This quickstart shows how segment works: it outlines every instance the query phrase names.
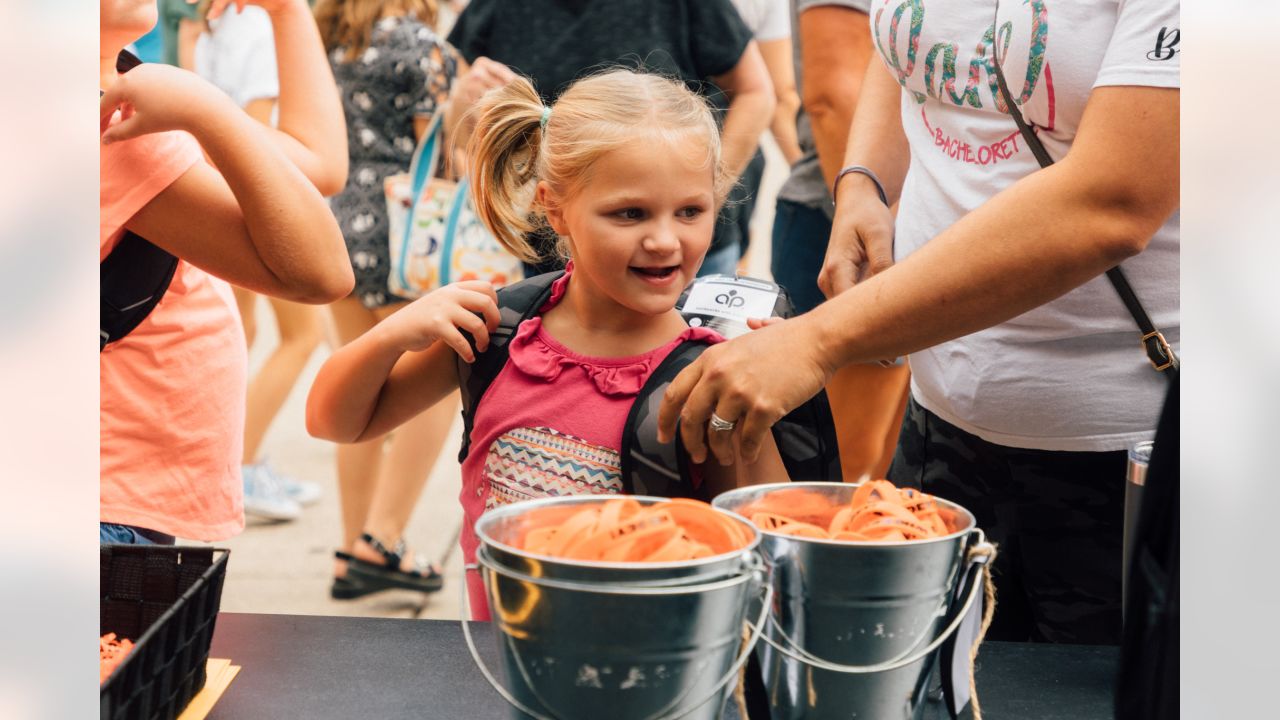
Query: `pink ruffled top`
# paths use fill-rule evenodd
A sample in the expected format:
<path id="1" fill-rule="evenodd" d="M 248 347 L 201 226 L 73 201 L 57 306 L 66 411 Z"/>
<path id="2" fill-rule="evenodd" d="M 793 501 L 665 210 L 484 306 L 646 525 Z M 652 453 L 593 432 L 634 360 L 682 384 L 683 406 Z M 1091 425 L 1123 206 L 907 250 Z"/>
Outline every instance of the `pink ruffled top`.
<path id="1" fill-rule="evenodd" d="M 509 344 L 510 360 L 491 384 L 478 407 L 471 436 L 471 449 L 463 465 L 461 498 L 465 519 L 461 542 L 466 563 L 473 562 L 478 541 L 472 528 L 483 512 L 512 502 L 540 497 L 585 494 L 615 494 L 623 491 L 620 464 L 622 432 L 634 400 L 652 373 L 672 350 L 688 339 L 714 344 L 724 339 L 707 328 L 688 328 L 665 344 L 646 353 L 627 357 L 594 357 L 574 352 L 549 335 L 539 315 L 523 322 Z M 482 585 L 477 574 L 468 573 L 474 615 L 481 619 L 488 617 Z M 545 313 L 562 300 L 572 276 L 572 264 L 553 286 L 551 296 L 539 313 Z"/>
<path id="2" fill-rule="evenodd" d="M 711 344 L 723 339 L 715 332 L 705 328 L 689 328 L 667 344 L 641 355 L 625 357 L 594 357 L 576 353 L 555 340 L 544 328 L 541 315 L 523 322 L 509 344 L 510 360 L 522 373 L 549 383 L 556 383 L 564 372 L 584 374 L 601 394 L 612 397 L 634 396 L 640 391 L 655 367 L 678 345 L 686 340 L 697 340 Z M 559 303 L 565 294 L 571 274 L 571 268 L 553 284 L 551 297 L 539 311 L 543 314 Z"/>

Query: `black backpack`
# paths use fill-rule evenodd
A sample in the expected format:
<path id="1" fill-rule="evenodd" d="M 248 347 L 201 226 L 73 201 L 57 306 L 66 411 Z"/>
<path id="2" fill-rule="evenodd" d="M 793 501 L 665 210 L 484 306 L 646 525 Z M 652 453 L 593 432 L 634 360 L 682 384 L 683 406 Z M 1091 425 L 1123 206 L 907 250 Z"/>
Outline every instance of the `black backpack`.
<path id="1" fill-rule="evenodd" d="M 125 337 L 147 317 L 167 291 L 179 261 L 176 257 L 127 229 L 119 243 L 100 264 L 100 353 L 110 343 Z M 124 73 L 142 63 L 137 57 L 123 50 L 117 58 L 117 72 Z"/>
<path id="2" fill-rule="evenodd" d="M 668 497 L 694 497 L 709 501 L 704 486 L 693 488 L 689 457 L 680 442 L 662 443 L 657 442 L 657 416 L 664 392 L 674 378 L 709 346 L 701 341 L 686 341 L 675 348 L 651 374 L 632 405 L 622 434 L 621 471 L 624 493 Z M 562 270 L 533 277 L 497 291 L 501 317 L 499 328 L 490 334 L 489 348 L 469 364 L 459 358 L 457 366 L 462 399 L 464 427 L 459 463 L 468 457 L 476 408 L 490 385 L 508 362 L 510 341 L 522 321 L 534 317 L 550 297 L 553 283 L 564 274 Z M 787 472 L 795 481 L 842 480 L 833 420 L 825 390 L 774 424 L 773 434 Z M 774 313 L 785 318 L 791 314 L 790 304 L 782 293 Z"/>

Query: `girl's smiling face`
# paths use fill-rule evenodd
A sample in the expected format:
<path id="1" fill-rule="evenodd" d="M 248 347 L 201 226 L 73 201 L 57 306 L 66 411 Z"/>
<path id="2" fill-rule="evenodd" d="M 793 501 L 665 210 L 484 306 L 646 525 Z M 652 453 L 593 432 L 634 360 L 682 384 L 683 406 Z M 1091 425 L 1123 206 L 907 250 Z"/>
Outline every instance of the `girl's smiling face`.
<path id="1" fill-rule="evenodd" d="M 617 306 L 599 310 L 653 316 L 671 311 L 683 290 L 693 280 L 711 241 L 715 222 L 714 168 L 709 160 L 706 140 L 695 133 L 672 141 L 646 142 L 644 138 L 607 152 L 596 160 L 576 191 L 564 200 L 557 198 L 546 183 L 540 181 L 537 192 L 552 228 L 569 242 L 575 268 L 575 284 L 580 284 L 596 301 Z"/>

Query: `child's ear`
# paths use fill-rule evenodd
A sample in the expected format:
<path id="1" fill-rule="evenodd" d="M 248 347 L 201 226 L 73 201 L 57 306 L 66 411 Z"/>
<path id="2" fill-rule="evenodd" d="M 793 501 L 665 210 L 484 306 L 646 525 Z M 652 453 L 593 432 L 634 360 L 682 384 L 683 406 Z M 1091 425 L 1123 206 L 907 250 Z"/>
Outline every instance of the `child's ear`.
<path id="1" fill-rule="evenodd" d="M 558 235 L 565 236 L 569 234 L 562 207 L 559 199 L 546 181 L 539 180 L 535 189 L 535 203 L 543 209 L 549 225 Z"/>

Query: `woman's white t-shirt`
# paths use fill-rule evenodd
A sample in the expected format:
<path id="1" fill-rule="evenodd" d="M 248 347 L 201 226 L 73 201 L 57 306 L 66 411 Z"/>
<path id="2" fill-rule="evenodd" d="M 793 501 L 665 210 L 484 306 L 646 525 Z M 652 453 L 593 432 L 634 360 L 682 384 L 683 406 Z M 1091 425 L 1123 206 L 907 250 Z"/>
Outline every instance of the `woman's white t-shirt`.
<path id="1" fill-rule="evenodd" d="M 201 33 L 195 49 L 195 70 L 199 75 L 224 91 L 242 108 L 257 99 L 275 99 L 280 95 L 272 24 L 268 13 L 262 7 L 248 6 L 238 13 L 232 5 L 217 19 L 210 21 L 210 32 Z"/>
<path id="2" fill-rule="evenodd" d="M 791 38 L 791 20 L 788 0 L 732 0 L 733 4 L 752 33 L 755 41 L 762 42 Z"/>
<path id="3" fill-rule="evenodd" d="M 1167 381 L 1146 360 L 1134 322 L 1105 276 L 1100 276 L 1060 298 L 1002 324 L 911 355 L 912 393 L 920 404 L 948 422 L 989 441 L 1006 446 L 1068 451 L 1110 451 L 1153 436 Z M 994 0 L 874 0 L 869 11 L 875 44 L 890 72 L 903 84 L 902 123 L 912 151 L 896 226 L 895 255 L 899 261 L 1002 190 L 1040 168 L 1003 106 L 989 60 L 996 5 Z M 1164 0 L 1005 0 L 999 7 L 1000 32 L 1010 37 L 1001 65 L 1013 95 L 1053 158 L 1060 159 L 1069 151 L 1093 87 L 1123 85 L 1179 88 L 1179 2 Z M 1179 218 L 1176 212 L 1153 237 L 1145 252 L 1121 265 L 1148 312 L 1176 349 L 1179 335 Z"/>

